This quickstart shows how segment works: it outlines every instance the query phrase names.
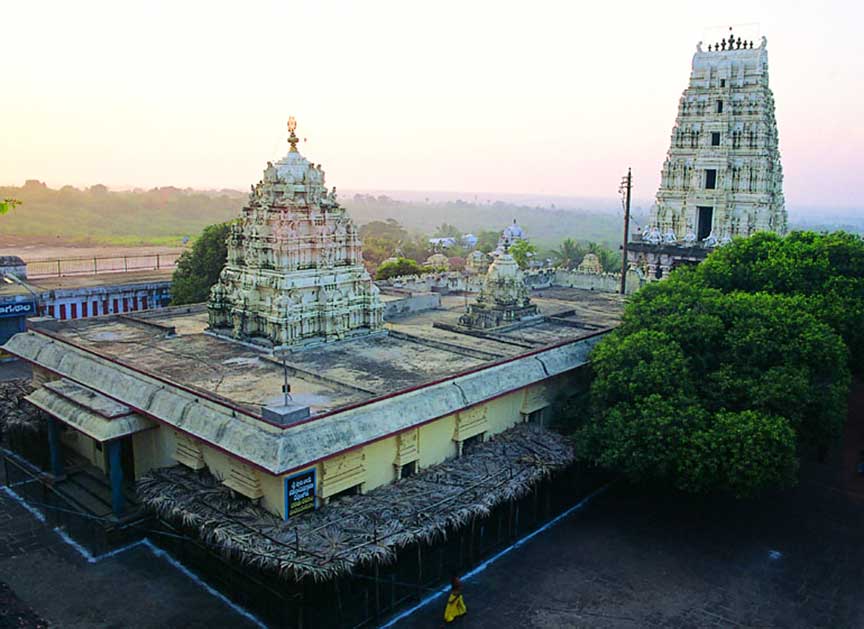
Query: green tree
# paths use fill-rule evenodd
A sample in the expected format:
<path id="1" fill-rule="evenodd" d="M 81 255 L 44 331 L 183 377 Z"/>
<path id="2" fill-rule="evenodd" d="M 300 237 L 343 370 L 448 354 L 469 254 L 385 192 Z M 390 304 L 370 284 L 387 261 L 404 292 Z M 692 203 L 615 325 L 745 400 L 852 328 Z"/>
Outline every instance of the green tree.
<path id="1" fill-rule="evenodd" d="M 761 293 L 727 293 L 697 284 L 694 271 L 676 272 L 668 280 L 647 286 L 634 296 L 626 308 L 621 326 L 600 342 L 592 354 L 591 413 L 574 427 L 580 457 L 620 472 L 632 480 L 652 481 L 692 492 L 722 491 L 741 497 L 794 482 L 799 453 L 826 447 L 839 435 L 845 415 L 845 402 L 849 381 L 843 341 L 832 329 L 802 308 L 803 298 Z"/>
<path id="2" fill-rule="evenodd" d="M 458 244 L 462 235 L 462 231 L 454 225 L 447 223 L 443 223 L 436 228 L 433 238 L 455 238 Z"/>
<path id="3" fill-rule="evenodd" d="M 5 214 L 15 207 L 21 204 L 21 201 L 13 198 L 4 198 L 0 203 L 0 215 Z"/>
<path id="4" fill-rule="evenodd" d="M 477 250 L 487 254 L 496 248 L 500 237 L 500 233 L 493 230 L 482 230 L 476 234 L 478 241 L 476 247 Z"/>
<path id="5" fill-rule="evenodd" d="M 227 253 L 227 242 L 232 222 L 228 222 L 207 226 L 189 250 L 183 251 L 173 275 L 171 291 L 173 305 L 205 302 L 209 298 L 210 290 L 217 280 L 225 264 Z"/>
<path id="6" fill-rule="evenodd" d="M 554 259 L 558 266 L 567 269 L 573 269 L 580 263 L 585 254 L 584 248 L 571 238 L 567 238 L 561 244 L 553 253 Z"/>
<path id="7" fill-rule="evenodd" d="M 519 266 L 520 268 L 524 269 L 528 267 L 531 259 L 536 253 L 536 248 L 534 244 L 527 240 L 523 239 L 518 239 L 510 246 L 508 251 L 512 256 Z"/>
<path id="8" fill-rule="evenodd" d="M 386 261 L 379 266 L 375 275 L 375 279 L 380 280 L 386 280 L 395 277 L 407 275 L 418 275 L 425 272 L 425 268 L 419 265 L 415 260 L 401 257 L 394 260 Z"/>
<path id="9" fill-rule="evenodd" d="M 698 267 L 695 279 L 704 285 L 726 292 L 742 291 L 801 296 L 805 298 L 801 307 L 828 324 L 842 336 L 848 347 L 851 368 L 859 372 L 864 368 L 864 241 L 860 236 L 844 232 L 823 233 L 807 232 L 793 232 L 784 238 L 772 233 L 760 232 L 746 239 L 736 239 L 730 245 L 717 249 Z"/>

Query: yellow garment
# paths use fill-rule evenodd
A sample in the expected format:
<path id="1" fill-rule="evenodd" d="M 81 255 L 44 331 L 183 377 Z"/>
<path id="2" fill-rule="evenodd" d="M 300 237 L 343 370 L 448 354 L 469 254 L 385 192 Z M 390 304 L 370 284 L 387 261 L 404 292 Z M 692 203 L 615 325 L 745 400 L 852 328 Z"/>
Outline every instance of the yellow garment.
<path id="1" fill-rule="evenodd" d="M 454 592 L 449 595 L 444 616 L 445 622 L 450 623 L 456 618 L 465 614 L 467 610 L 462 594 L 458 592 Z"/>

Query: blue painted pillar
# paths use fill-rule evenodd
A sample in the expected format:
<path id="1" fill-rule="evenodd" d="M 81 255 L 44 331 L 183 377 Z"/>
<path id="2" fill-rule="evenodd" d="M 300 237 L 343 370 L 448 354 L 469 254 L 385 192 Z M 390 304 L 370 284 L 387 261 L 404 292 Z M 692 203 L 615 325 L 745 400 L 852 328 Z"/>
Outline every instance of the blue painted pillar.
<path id="1" fill-rule="evenodd" d="M 49 448 L 51 472 L 54 477 L 62 477 L 64 474 L 63 457 L 59 431 L 59 424 L 58 420 L 54 418 L 50 418 L 48 424 L 48 432 Z"/>
<path id="2" fill-rule="evenodd" d="M 112 496 L 112 509 L 115 516 L 120 517 L 124 511 L 125 503 L 123 492 L 123 473 L 121 461 L 121 440 L 116 440 L 107 444 L 109 459 L 109 468 Z"/>

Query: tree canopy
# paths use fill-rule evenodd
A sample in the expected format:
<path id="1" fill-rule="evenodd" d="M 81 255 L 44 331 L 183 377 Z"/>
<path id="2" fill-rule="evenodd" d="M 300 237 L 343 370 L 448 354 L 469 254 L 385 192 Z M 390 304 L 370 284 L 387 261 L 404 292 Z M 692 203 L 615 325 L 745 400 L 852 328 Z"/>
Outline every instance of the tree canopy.
<path id="1" fill-rule="evenodd" d="M 532 257 L 536 254 L 537 250 L 535 245 L 529 241 L 524 239 L 517 240 L 509 247 L 508 251 L 512 256 L 519 266 L 520 268 L 524 269 L 528 267 Z"/>
<path id="2" fill-rule="evenodd" d="M 621 264 L 621 253 L 613 250 L 605 245 L 595 242 L 578 242 L 571 238 L 567 238 L 552 253 L 552 258 L 559 267 L 570 270 L 575 269 L 589 252 L 597 255 L 604 272 L 620 272 Z"/>
<path id="3" fill-rule="evenodd" d="M 406 275 L 418 275 L 428 270 L 412 259 L 401 257 L 394 260 L 389 260 L 384 262 L 378 267 L 375 277 L 376 280 L 386 280 L 395 277 Z"/>
<path id="4" fill-rule="evenodd" d="M 5 198 L 0 201 L 0 215 L 8 213 L 11 209 L 21 204 L 19 200 L 12 198 Z"/>
<path id="5" fill-rule="evenodd" d="M 211 288 L 217 281 L 226 261 L 227 251 L 227 241 L 230 231 L 231 222 L 207 226 L 189 250 L 184 251 L 179 259 L 173 275 L 171 291 L 173 305 L 207 302 Z"/>
<path id="6" fill-rule="evenodd" d="M 798 458 L 805 451 L 826 448 L 839 435 L 845 416 L 849 376 L 846 344 L 806 294 L 792 283 L 783 291 L 767 292 L 757 279 L 761 255 L 747 257 L 743 252 L 754 250 L 752 242 L 742 241 L 711 254 L 702 267 L 676 270 L 667 280 L 645 286 L 628 304 L 620 327 L 605 337 L 592 353 L 591 411 L 576 425 L 575 436 L 580 456 L 635 480 L 656 482 L 690 492 L 726 492 L 740 497 L 795 483 Z M 723 288 L 709 285 L 708 278 L 721 278 L 728 282 Z M 827 271 L 821 280 L 830 286 L 837 276 Z M 802 282 L 813 277 L 805 273 Z"/>
<path id="7" fill-rule="evenodd" d="M 864 366 L 864 241 L 860 236 L 840 231 L 829 233 L 793 232 L 784 238 L 772 233 L 760 232 L 747 239 L 738 239 L 714 252 L 697 268 L 696 280 L 703 285 L 727 292 L 741 291 L 803 296 L 802 307 L 829 325 L 842 336 L 849 349 L 850 367 L 859 373 Z"/>

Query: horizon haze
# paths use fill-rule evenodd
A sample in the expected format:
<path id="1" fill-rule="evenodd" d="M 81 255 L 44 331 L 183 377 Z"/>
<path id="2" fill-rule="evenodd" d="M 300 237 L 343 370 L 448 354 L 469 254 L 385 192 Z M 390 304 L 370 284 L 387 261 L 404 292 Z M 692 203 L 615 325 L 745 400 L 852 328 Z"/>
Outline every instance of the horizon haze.
<path id="1" fill-rule="evenodd" d="M 51 186 L 104 184 L 113 188 L 168 186 L 244 190 L 258 179 L 267 160 L 277 159 L 287 151 L 285 122 L 290 114 L 297 117 L 302 153 L 327 171 L 327 184 L 341 190 L 466 191 L 457 194 L 496 197 L 614 199 L 619 180 L 630 165 L 634 173 L 634 198 L 644 206 L 654 197 L 681 93 L 687 85 L 695 44 L 727 28 L 717 25 L 717 7 L 675 1 L 660 9 L 641 3 L 584 7 L 567 3 L 539 2 L 528 11 L 523 3 L 441 3 L 425 8 L 387 1 L 367 3 L 327 2 L 226 4 L 202 3 L 129 5 L 104 2 L 40 5 L 7 2 L 6 53 L 0 63 L 6 85 L 15 87 L 0 103 L 0 135 L 6 142 L 0 157 L 0 185 L 21 185 L 25 179 L 40 179 Z M 723 6 L 730 25 L 749 38 L 767 35 L 772 89 L 775 95 L 787 207 L 792 215 L 844 215 L 858 208 L 856 156 L 864 150 L 864 134 L 856 118 L 864 106 L 864 46 L 854 29 L 864 15 L 860 3 L 832 2 L 814 10 L 802 2 L 731 2 Z"/>

